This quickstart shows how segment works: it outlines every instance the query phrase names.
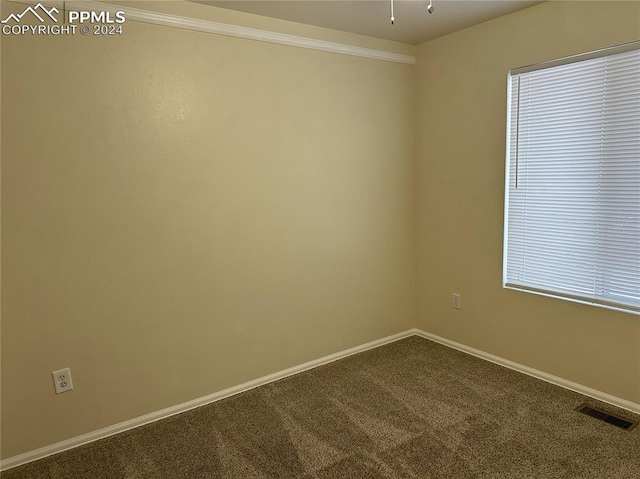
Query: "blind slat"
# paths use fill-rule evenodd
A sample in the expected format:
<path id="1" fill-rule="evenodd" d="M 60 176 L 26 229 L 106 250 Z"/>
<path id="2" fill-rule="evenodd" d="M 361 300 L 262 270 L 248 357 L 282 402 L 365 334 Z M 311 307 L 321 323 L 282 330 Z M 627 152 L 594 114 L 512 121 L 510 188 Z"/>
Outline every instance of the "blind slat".
<path id="1" fill-rule="evenodd" d="M 507 189 L 505 215 L 504 286 L 615 307 L 636 313 L 640 312 L 640 49 L 513 74 L 510 75 L 507 164 Z"/>

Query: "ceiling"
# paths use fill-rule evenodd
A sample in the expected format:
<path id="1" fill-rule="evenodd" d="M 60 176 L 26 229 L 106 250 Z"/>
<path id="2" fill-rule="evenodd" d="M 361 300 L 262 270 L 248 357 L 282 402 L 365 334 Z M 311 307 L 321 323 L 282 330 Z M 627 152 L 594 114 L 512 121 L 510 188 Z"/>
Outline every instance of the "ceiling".
<path id="1" fill-rule="evenodd" d="M 461 29 L 541 3 L 541 1 L 515 0 L 432 0 L 434 11 L 432 15 L 427 12 L 428 0 L 394 0 L 395 24 L 390 24 L 390 0 L 352 0 L 348 1 L 324 0 L 299 0 L 295 1 L 247 0 L 224 1 L 210 0 L 195 0 L 201 3 L 271 17 L 396 41 L 412 44 L 418 44 Z"/>

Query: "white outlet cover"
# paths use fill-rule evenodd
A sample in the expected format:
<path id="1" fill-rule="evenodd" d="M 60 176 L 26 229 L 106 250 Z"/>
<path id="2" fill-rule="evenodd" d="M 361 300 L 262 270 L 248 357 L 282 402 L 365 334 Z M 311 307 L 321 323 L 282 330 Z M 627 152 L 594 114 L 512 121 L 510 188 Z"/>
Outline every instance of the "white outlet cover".
<path id="1" fill-rule="evenodd" d="M 71 375 L 70 368 L 67 368 L 52 372 L 54 383 L 55 390 L 56 394 L 61 394 L 61 393 L 69 391 L 73 389 L 73 384 Z"/>
<path id="2" fill-rule="evenodd" d="M 459 293 L 455 293 L 453 294 L 452 295 L 452 307 L 455 309 L 461 309 L 461 296 Z"/>

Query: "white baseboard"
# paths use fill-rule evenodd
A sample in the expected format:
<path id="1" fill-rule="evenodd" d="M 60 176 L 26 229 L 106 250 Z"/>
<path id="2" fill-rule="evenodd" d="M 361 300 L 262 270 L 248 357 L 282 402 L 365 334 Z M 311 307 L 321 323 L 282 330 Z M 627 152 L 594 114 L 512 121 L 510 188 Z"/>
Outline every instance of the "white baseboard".
<path id="1" fill-rule="evenodd" d="M 417 334 L 415 330 L 409 330 L 389 336 L 289 368 L 218 392 L 125 421 L 94 431 L 27 452 L 0 461 L 0 472 L 67 450 L 92 442 L 153 422 L 223 399 L 278 380 L 337 360 Z"/>
<path id="2" fill-rule="evenodd" d="M 624 409 L 635 413 L 640 414 L 640 404 L 629 401 L 589 387 L 547 373 L 494 355 L 436 335 L 415 328 L 414 333 L 419 336 L 477 357 L 516 371 L 593 398 L 598 400 Z"/>
<path id="3" fill-rule="evenodd" d="M 536 378 L 633 412 L 640 414 L 640 404 L 635 403 L 529 367 L 415 328 L 399 333 L 311 361 L 208 395 L 97 430 L 2 460 L 0 466 L 2 471 L 92 442 L 211 403 L 222 399 L 301 372 L 371 349 L 414 335 L 427 339 Z"/>

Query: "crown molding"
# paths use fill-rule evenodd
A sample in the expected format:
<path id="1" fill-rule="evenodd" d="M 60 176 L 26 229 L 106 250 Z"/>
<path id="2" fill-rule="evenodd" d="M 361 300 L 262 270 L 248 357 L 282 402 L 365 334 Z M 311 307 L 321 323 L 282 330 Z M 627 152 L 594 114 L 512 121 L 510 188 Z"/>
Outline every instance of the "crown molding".
<path id="1" fill-rule="evenodd" d="M 314 50 L 403 64 L 415 65 L 417 60 L 415 56 L 355 46 L 346 44 L 281 33 L 242 26 L 211 21 L 135 8 L 124 5 L 117 5 L 89 0 L 68 0 L 65 8 L 72 10 L 77 9 L 87 11 L 107 11 L 111 12 L 124 11 L 127 21 L 132 21 L 168 27 L 245 39 Z M 37 3 L 50 4 L 58 4 L 62 2 L 40 1 L 35 0 L 9 0 L 12 2 L 32 5 Z"/>

